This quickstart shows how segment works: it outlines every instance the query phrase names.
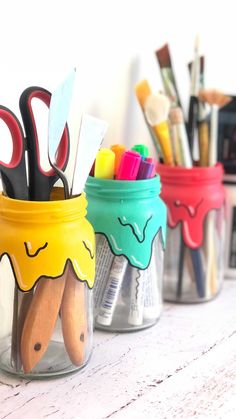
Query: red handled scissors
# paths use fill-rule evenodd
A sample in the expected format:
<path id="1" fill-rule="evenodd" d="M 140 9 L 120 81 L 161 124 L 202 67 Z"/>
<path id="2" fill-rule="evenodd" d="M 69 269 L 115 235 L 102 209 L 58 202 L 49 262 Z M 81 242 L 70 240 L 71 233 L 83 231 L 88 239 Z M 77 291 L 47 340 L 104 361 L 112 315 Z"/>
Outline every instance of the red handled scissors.
<path id="1" fill-rule="evenodd" d="M 13 150 L 10 163 L 5 163 L 0 160 L 0 172 L 5 193 L 12 198 L 26 200 L 45 201 L 49 200 L 52 187 L 59 178 L 52 167 L 48 172 L 42 168 L 40 161 L 39 142 L 35 118 L 32 107 L 32 99 L 36 98 L 40 100 L 49 107 L 51 96 L 50 92 L 40 87 L 33 86 L 26 89 L 21 95 L 19 104 L 26 138 L 24 138 L 23 130 L 19 121 L 15 115 L 6 107 L 0 106 L 0 117 L 5 123 L 9 129 L 12 138 L 13 146 Z M 68 162 L 69 152 L 69 133 L 66 125 L 58 148 L 56 162 L 58 168 L 64 171 Z M 27 184 L 25 150 L 27 153 L 29 179 Z"/>

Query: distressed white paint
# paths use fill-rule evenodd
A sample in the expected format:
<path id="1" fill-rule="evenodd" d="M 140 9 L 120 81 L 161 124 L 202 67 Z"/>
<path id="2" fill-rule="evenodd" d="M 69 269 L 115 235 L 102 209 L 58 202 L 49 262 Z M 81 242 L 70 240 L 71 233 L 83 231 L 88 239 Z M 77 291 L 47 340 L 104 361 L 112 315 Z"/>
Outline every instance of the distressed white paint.
<path id="1" fill-rule="evenodd" d="M 79 373 L 55 380 L 43 381 L 22 381 L 0 374 L 0 419 L 39 419 L 47 417 L 70 419 L 141 418 L 155 419 L 190 418 L 236 418 L 236 312 L 235 308 L 236 290 L 236 281 L 228 280 L 218 298 L 209 303 L 194 305 L 166 305 L 161 319 L 154 327 L 137 333 L 122 334 L 95 332 L 93 356 L 86 368 Z"/>

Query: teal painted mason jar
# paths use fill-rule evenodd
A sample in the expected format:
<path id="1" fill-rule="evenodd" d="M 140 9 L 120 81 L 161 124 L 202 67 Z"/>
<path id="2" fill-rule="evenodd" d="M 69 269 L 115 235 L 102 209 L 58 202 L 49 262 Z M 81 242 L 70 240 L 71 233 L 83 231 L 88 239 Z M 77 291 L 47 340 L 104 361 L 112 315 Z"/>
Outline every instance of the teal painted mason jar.
<path id="1" fill-rule="evenodd" d="M 88 178 L 85 190 L 88 203 L 87 217 L 93 226 L 96 234 L 96 273 L 94 289 L 94 305 L 95 327 L 100 329 L 114 331 L 128 331 L 142 329 L 155 324 L 162 312 L 162 289 L 163 263 L 166 233 L 166 206 L 159 196 L 160 190 L 160 181 L 159 176 L 149 179 L 132 181 L 100 179 L 93 177 Z"/>

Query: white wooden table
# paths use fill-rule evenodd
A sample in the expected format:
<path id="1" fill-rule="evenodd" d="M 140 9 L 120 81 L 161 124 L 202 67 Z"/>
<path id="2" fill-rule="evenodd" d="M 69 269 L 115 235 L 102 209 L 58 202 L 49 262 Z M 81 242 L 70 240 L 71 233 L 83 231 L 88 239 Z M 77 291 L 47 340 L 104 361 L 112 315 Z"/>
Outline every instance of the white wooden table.
<path id="1" fill-rule="evenodd" d="M 0 418 L 19 419 L 64 418 L 92 419 L 119 418 L 135 419 L 148 418 L 152 419 L 193 418 L 236 418 L 236 280 L 226 280 L 221 294 L 213 302 L 196 305 L 174 305 L 166 304 L 160 321 L 152 328 L 134 333 L 122 334 L 95 332 L 93 356 L 85 369 L 78 373 L 62 378 L 45 381 L 30 381 L 18 380 L 0 373 Z"/>

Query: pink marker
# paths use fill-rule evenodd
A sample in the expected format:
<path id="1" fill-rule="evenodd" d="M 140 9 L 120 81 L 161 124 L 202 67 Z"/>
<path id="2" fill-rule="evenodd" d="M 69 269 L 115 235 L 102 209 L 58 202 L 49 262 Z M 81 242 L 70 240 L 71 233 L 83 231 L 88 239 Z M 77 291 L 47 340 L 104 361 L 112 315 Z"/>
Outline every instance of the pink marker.
<path id="1" fill-rule="evenodd" d="M 125 151 L 122 156 L 118 172 L 116 176 L 117 181 L 118 180 L 136 180 L 136 179 L 141 161 L 142 160 L 141 156 L 138 152 L 132 151 Z"/>

